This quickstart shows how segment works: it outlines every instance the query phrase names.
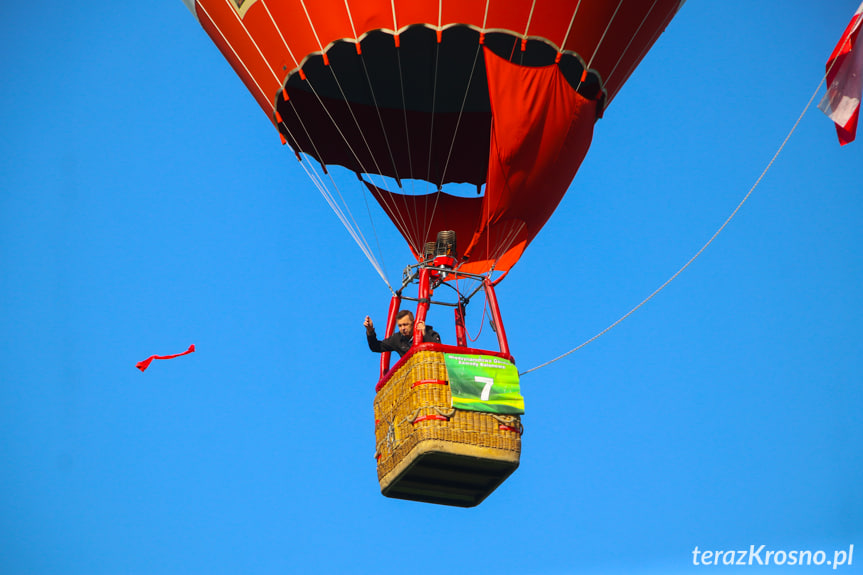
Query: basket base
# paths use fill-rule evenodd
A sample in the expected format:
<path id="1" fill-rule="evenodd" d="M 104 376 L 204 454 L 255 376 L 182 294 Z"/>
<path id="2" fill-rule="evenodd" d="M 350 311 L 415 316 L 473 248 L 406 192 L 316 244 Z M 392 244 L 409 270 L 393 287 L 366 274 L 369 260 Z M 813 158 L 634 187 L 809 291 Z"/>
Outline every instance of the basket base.
<path id="1" fill-rule="evenodd" d="M 479 504 L 501 484 L 519 466 L 519 453 L 506 450 L 455 443 L 437 440 L 426 440 L 418 443 L 394 469 L 380 480 L 382 494 L 387 497 L 461 507 L 473 507 Z"/>

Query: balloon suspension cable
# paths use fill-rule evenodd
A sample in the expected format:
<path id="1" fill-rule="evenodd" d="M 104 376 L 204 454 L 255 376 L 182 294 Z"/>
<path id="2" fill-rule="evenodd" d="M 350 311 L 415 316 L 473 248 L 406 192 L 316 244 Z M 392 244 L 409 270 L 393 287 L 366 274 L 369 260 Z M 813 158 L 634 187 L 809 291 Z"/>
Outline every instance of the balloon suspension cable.
<path id="1" fill-rule="evenodd" d="M 607 24 L 600 38 L 595 47 L 590 59 L 585 66 L 585 71 L 589 70 L 599 50 L 621 7 L 623 0 L 619 0 L 619 2 Z M 575 90 L 578 91 L 582 84 L 585 78 L 583 74 Z"/>
<path id="2" fill-rule="evenodd" d="M 662 291 L 698 258 L 726 227 L 736 215 L 759 185 L 778 157 L 808 111 L 826 78 L 829 71 L 822 78 L 800 115 L 762 172 L 740 202 L 724 222 L 701 248 L 676 272 L 653 292 L 628 312 L 606 328 L 576 347 L 551 360 L 519 373 L 522 376 L 540 369 L 560 360 L 581 349 L 599 338 L 621 323 L 638 310 Z"/>
<path id="3" fill-rule="evenodd" d="M 402 177 L 398 172 L 397 166 L 390 141 L 383 120 L 374 87 L 369 74 L 364 55 L 360 53 L 359 58 L 376 114 L 393 170 L 395 180 L 400 189 L 402 186 Z M 416 226 L 407 222 L 405 216 L 402 211 L 396 203 L 391 204 L 387 199 L 385 202 L 390 210 L 398 218 L 393 220 L 400 232 L 406 237 L 412 237 L 408 232 Z M 366 206 L 369 219 L 374 229 L 374 222 L 368 200 L 368 192 L 364 182 L 363 189 L 363 196 Z M 405 206 L 405 212 L 407 212 L 407 200 L 402 197 L 402 202 Z M 379 246 L 379 253 L 383 253 L 382 252 Z M 357 46 L 361 45 L 358 40 Z M 411 214 L 407 213 L 408 219 Z M 413 247 L 418 250 L 418 246 Z M 408 142 L 408 150 L 410 145 Z"/>
<path id="4" fill-rule="evenodd" d="M 628 52 L 631 45 L 640 32 L 643 26 L 652 13 L 658 1 L 654 0 L 649 9 L 645 14 L 641 22 L 636 30 L 632 35 L 624 50 L 620 54 L 617 61 L 608 74 L 603 78 L 607 84 Z M 633 67 L 628 70 L 626 77 L 631 74 L 634 68 L 637 64 L 646 54 L 647 48 L 634 60 Z M 651 46 L 662 32 L 656 32 L 653 36 L 650 44 Z M 670 9 L 672 11 L 677 9 L 672 6 Z"/>
<path id="5" fill-rule="evenodd" d="M 378 164 L 375 156 L 363 131 L 351 105 L 348 102 L 348 98 L 345 94 L 344 90 L 333 66 L 327 66 L 338 88 L 347 109 L 354 123 L 366 149 L 371 157 L 376 171 L 379 173 L 383 172 Z M 378 252 L 383 258 L 383 252 L 380 247 L 380 241 L 378 240 L 377 233 L 368 203 L 368 198 L 365 189 L 363 189 L 363 200 L 365 203 L 367 213 L 372 227 L 372 231 L 375 237 L 375 241 L 378 247 Z M 359 161 L 359 159 L 348 141 L 335 121 L 333 119 L 333 124 L 342 136 L 345 143 L 350 149 L 354 157 L 366 173 L 369 171 Z M 323 108 L 326 109 L 320 97 L 310 82 L 307 82 Z M 392 150 L 390 150 L 389 141 L 386 139 L 387 149 L 390 153 L 390 159 L 394 162 L 392 159 Z M 377 107 L 377 100 L 375 100 L 375 109 L 378 110 L 378 117 L 380 122 L 380 112 Z M 384 182 L 384 186 L 389 192 L 389 187 L 387 184 L 385 179 Z M 393 291 L 393 288 L 386 282 L 391 292 Z M 347 208 L 347 203 L 343 201 L 343 205 Z M 398 174 L 396 174 L 396 181 L 399 181 Z M 365 68 L 365 63 L 363 60 L 363 68 Z M 384 138 L 386 138 L 386 133 L 384 130 Z M 369 88 L 371 89 L 371 84 L 369 84 Z M 332 116 L 329 117 L 332 121 Z M 362 188 L 365 188 L 364 183 Z M 309 22 L 311 25 L 311 20 Z"/>
<path id="6" fill-rule="evenodd" d="M 310 79 L 306 77 L 306 83 L 312 93 L 318 101 L 322 109 L 340 136 L 347 149 L 352 156 L 363 173 L 372 174 L 382 172 L 377 163 L 376 157 L 372 150 L 346 97 L 337 75 L 332 66 L 328 66 L 334 81 L 338 88 L 350 116 L 362 139 L 362 143 L 372 159 L 374 166 L 374 171 L 365 166 L 339 124 L 332 115 Z M 322 158 L 315 145 L 314 140 L 306 128 L 302 117 L 296 110 L 290 102 L 298 121 L 315 149 L 316 158 Z M 404 222 L 393 221 L 402 231 L 409 229 Z M 390 191 L 387 181 L 382 179 L 384 189 Z M 342 200 L 342 204 L 348 212 L 352 219 L 354 218 L 347 209 L 347 203 Z M 392 289 L 386 281 L 388 286 Z"/>
<path id="7" fill-rule="evenodd" d="M 370 156 L 375 169 L 375 173 L 380 174 L 384 172 L 378 164 L 376 157 L 364 133 L 344 91 L 333 66 L 328 67 L 349 113 L 366 149 Z M 360 162 L 359 158 L 335 121 L 330 114 L 333 124 L 342 136 L 343 140 L 350 150 L 354 157 L 365 173 L 370 173 L 368 169 Z M 386 131 L 382 129 L 390 157 L 395 167 L 395 165 L 388 139 L 386 137 Z M 329 113 L 309 80 L 308 84 L 329 116 Z M 383 128 L 382 122 L 376 99 L 374 101 L 381 126 Z M 403 221 L 395 223 L 402 229 L 409 229 Z M 383 179 L 384 188 L 389 192 L 390 190 L 386 180 Z M 367 81 L 370 90 L 373 93 L 370 80 L 366 71 Z M 363 196 L 368 209 L 368 201 L 364 192 Z M 397 173 L 395 180 L 400 183 L 400 179 Z M 361 59 L 365 71 L 365 63 L 361 55 Z M 369 216 L 371 220 L 371 213 L 369 209 Z"/>
<path id="8" fill-rule="evenodd" d="M 304 170 L 309 178 L 321 193 L 340 220 L 381 277 L 390 290 L 394 293 L 388 281 L 380 263 L 376 260 L 345 202 L 337 186 L 323 163 L 321 164 L 324 171 L 330 178 L 345 208 L 343 211 L 337 203 L 323 180 L 317 173 L 312 165 L 311 172 L 298 152 L 297 156 Z M 210 15 L 204 9 L 204 12 L 216 28 L 218 32 L 250 76 L 254 78 L 245 62 L 237 52 L 224 33 L 218 27 Z M 359 160 L 339 127 L 328 112 L 310 82 L 309 85 L 311 89 L 320 102 L 344 140 L 354 157 Z M 297 116 L 301 126 L 314 147 L 314 141 L 291 101 L 291 107 Z M 297 141 L 285 123 L 279 119 L 278 121 L 285 129 L 293 142 L 292 147 Z M 279 31 L 280 36 L 292 59 L 297 63 L 283 37 Z M 264 3 L 268 15 L 275 28 L 278 29 L 269 10 Z M 237 14 L 238 20 L 248 35 L 252 38 L 242 20 Z M 260 85 L 255 81 L 258 90 L 266 97 L 267 95 Z M 278 76 L 271 66 L 270 71 L 278 82 Z M 261 49 L 252 39 L 257 50 L 263 56 Z M 278 117 L 278 112 L 274 105 L 273 110 L 274 116 Z M 320 154 L 315 147 L 315 155 L 321 159 Z"/>
<path id="9" fill-rule="evenodd" d="M 427 219 L 427 224 L 422 237 L 428 237 L 431 230 L 431 226 L 435 216 L 441 195 L 441 187 L 446 181 L 446 175 L 461 124 L 467 100 L 475 73 L 481 49 L 481 45 L 477 44 L 475 51 L 474 58 L 470 74 L 467 81 L 450 143 L 438 186 L 431 212 Z M 436 45 L 435 76 L 435 84 L 433 100 L 433 109 L 435 105 L 437 88 L 438 60 L 439 47 Z M 428 170 L 430 175 L 431 167 L 432 145 L 431 137 L 434 132 L 432 125 L 430 130 L 429 153 L 429 165 Z"/>
<path id="10" fill-rule="evenodd" d="M 330 207 L 336 215 L 392 293 L 395 293 L 386 276 L 386 271 L 375 256 L 364 236 L 351 211 L 332 175 L 321 159 L 321 167 L 330 180 L 338 198 L 332 193 L 323 179 L 317 173 L 313 165 L 309 162 L 310 169 L 298 153 L 298 158 L 306 174 L 325 199 Z M 350 144 L 327 110 L 310 81 L 308 85 L 341 135 L 348 148 L 362 169 L 366 171 Z M 322 157 L 301 116 L 290 100 L 291 108 L 296 116 L 299 123 L 310 142 L 318 159 Z M 372 221 L 373 230 L 378 247 L 378 254 L 381 251 L 376 229 Z M 297 142 L 283 120 L 280 125 L 288 131 L 292 141 Z M 370 212 L 367 201 L 364 196 L 367 212 Z M 367 149 L 369 144 L 364 139 Z M 385 180 L 383 185 L 388 188 Z"/>
<path id="11" fill-rule="evenodd" d="M 385 270 L 375 256 L 347 206 L 332 175 L 325 170 L 338 194 L 341 204 L 336 199 L 324 181 L 317 172 L 312 164 L 300 157 L 300 163 L 309 178 L 324 198 L 332 210 L 381 278 L 393 294 L 395 293 L 386 276 Z M 347 211 L 347 215 L 342 208 L 342 205 Z"/>
<path id="12" fill-rule="evenodd" d="M 427 166 L 425 180 L 431 183 L 431 176 L 433 149 L 435 112 L 437 104 L 437 94 L 439 67 L 440 44 L 435 44 L 434 68 L 432 86 L 432 90 L 431 113 L 429 119 L 429 138 L 428 145 Z M 425 221 L 423 226 L 419 230 L 422 234 L 419 239 L 420 244 L 431 232 L 432 219 L 436 210 L 440 194 L 441 181 L 437 185 L 437 191 L 431 213 L 433 215 Z"/>
<path id="13" fill-rule="evenodd" d="M 399 85 L 402 108 L 402 116 L 404 129 L 407 158 L 413 158 L 411 146 L 412 140 L 409 127 L 407 102 L 405 92 L 405 85 L 402 58 L 398 44 L 397 43 L 395 51 L 399 78 Z M 419 217 L 414 206 L 412 215 L 407 208 L 407 200 L 403 198 L 404 205 L 412 224 L 411 229 L 419 230 Z M 414 234 L 403 233 L 416 253 L 421 253 L 421 247 L 418 242 L 414 240 Z M 411 159 L 408 163 L 408 176 L 411 181 L 415 180 L 413 162 Z M 393 4 L 394 20 L 395 20 L 395 8 Z M 395 26 L 395 21 L 393 31 L 399 30 Z"/>
<path id="14" fill-rule="evenodd" d="M 383 260 L 383 252 L 377 230 L 377 226 L 375 224 L 371 209 L 369 205 L 368 198 L 366 192 L 366 187 L 363 183 L 362 188 L 362 195 L 368 217 L 377 248 L 377 252 Z M 387 280 L 387 285 L 393 295 L 395 295 L 395 292 Z M 385 264 L 381 261 L 381 266 L 384 272 L 386 272 Z"/>

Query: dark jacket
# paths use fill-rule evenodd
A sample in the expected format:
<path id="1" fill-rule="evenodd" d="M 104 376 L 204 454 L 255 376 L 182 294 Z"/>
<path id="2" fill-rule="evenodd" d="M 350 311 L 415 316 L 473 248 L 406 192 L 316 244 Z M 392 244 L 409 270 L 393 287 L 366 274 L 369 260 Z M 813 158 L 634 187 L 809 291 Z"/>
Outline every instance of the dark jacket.
<path id="1" fill-rule="evenodd" d="M 378 353 L 390 351 L 396 351 L 401 356 L 405 355 L 413 345 L 412 336 L 403 336 L 400 331 L 381 341 L 377 340 L 375 332 L 371 334 L 367 334 L 368 343 L 371 351 Z M 426 325 L 423 340 L 423 342 L 442 343 L 439 334 L 433 330 L 432 326 Z"/>

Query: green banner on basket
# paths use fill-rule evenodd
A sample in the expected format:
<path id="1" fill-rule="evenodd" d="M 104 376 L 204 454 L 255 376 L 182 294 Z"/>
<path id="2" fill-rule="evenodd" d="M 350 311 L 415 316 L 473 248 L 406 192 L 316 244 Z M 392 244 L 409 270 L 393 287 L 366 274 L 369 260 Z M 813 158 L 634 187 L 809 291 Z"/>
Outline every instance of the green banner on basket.
<path id="1" fill-rule="evenodd" d="M 518 372 L 514 364 L 506 359 L 493 356 L 465 354 L 454 354 L 446 353 L 445 359 L 450 389 L 454 408 L 502 414 L 524 414 L 524 400 L 520 393 Z"/>

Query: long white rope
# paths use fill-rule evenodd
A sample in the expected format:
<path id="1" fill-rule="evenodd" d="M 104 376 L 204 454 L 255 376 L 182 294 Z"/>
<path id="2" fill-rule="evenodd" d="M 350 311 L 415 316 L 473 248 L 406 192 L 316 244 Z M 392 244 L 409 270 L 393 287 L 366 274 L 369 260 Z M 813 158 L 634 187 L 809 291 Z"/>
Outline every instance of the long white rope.
<path id="1" fill-rule="evenodd" d="M 526 228 L 526 224 L 522 221 L 517 223 L 513 222 L 508 224 L 508 229 L 501 230 L 500 234 L 500 238 L 497 243 L 493 252 L 488 254 L 489 259 L 493 261 L 492 269 L 496 266 L 499 260 L 507 253 L 521 233 Z"/>
<path id="2" fill-rule="evenodd" d="M 593 53 L 587 63 L 584 69 L 585 73 L 589 71 L 594 60 L 606 36 L 614 21 L 624 0 L 620 0 L 594 49 Z M 576 87 L 576 91 L 580 88 L 587 75 L 583 74 L 579 81 L 578 85 Z"/>
<path id="3" fill-rule="evenodd" d="M 446 181 L 446 175 L 457 138 L 467 100 L 472 84 L 481 48 L 480 44 L 477 44 L 471 70 L 467 79 L 464 92 L 453 132 L 442 171 L 440 175 L 440 185 Z M 441 194 L 440 189 L 438 189 L 430 214 L 426 216 L 426 220 L 424 228 L 424 237 L 430 237 L 432 222 L 435 216 Z M 436 51 L 435 78 L 435 92 L 436 94 L 437 77 L 438 73 L 437 50 Z M 430 138 L 429 147 L 429 172 L 430 172 L 432 148 L 432 143 Z M 433 98 L 433 108 L 432 117 L 434 117 L 434 112 L 435 100 Z"/>
<path id="4" fill-rule="evenodd" d="M 200 8 L 204 14 L 210 21 L 225 43 L 231 50 L 234 55 L 244 68 L 247 74 L 252 80 L 258 90 L 267 102 L 269 100 L 269 96 L 265 90 L 260 85 L 251 73 L 249 69 L 232 44 L 213 18 L 212 18 L 203 5 L 199 5 L 198 8 Z"/>
<path id="5" fill-rule="evenodd" d="M 325 182 L 319 178 L 316 184 L 333 210 L 390 290 L 394 291 L 387 279 L 385 267 L 375 256 L 361 229 L 357 223 L 335 180 L 329 175 L 340 201 L 336 202 L 335 197 L 327 187 Z M 314 34 L 326 66 L 330 71 L 347 109 L 367 151 L 377 173 L 383 172 L 377 162 L 377 157 L 368 142 L 333 66 L 328 64 L 325 52 L 305 3 L 301 1 L 308 23 Z M 335 121 L 311 82 L 307 78 L 307 84 L 340 135 L 348 149 L 354 157 L 363 173 L 374 173 L 364 166 L 340 127 Z M 363 196 L 377 247 L 378 254 L 383 258 L 377 231 L 371 216 L 364 189 Z M 349 6 L 346 0 L 345 6 L 358 46 L 359 44 Z M 387 181 L 383 179 L 383 187 L 389 192 Z M 380 112 L 375 98 L 374 104 L 379 117 Z M 302 118 L 297 114 L 298 121 L 302 124 Z M 309 142 L 313 141 L 309 135 Z M 400 227 L 399 222 L 394 222 Z"/>
<path id="6" fill-rule="evenodd" d="M 529 28 L 532 20 L 536 3 L 536 0 L 533 0 L 527 20 L 525 27 L 525 30 L 522 37 L 523 40 L 527 40 Z"/>
<path id="7" fill-rule="evenodd" d="M 276 23 L 274 18 L 269 8 L 266 4 L 265 0 L 261 0 L 261 3 L 264 8 L 273 27 L 277 32 L 281 40 L 291 59 L 293 60 L 295 67 L 299 68 L 299 63 L 293 53 L 280 27 Z M 302 7 L 305 9 L 305 6 Z"/>
<path id="8" fill-rule="evenodd" d="M 369 144 L 365 136 L 364 130 L 362 129 L 356 116 L 344 91 L 332 65 L 328 67 L 337 86 L 347 109 L 362 140 L 370 157 L 376 171 L 375 173 L 381 173 L 383 172 L 378 164 L 376 155 Z M 391 194 L 387 180 L 382 178 L 385 190 Z M 374 102 L 378 117 L 380 118 L 380 112 L 377 105 L 377 101 L 375 99 Z M 368 169 L 360 163 L 361 168 L 364 173 L 369 173 Z M 401 220 L 401 215 L 397 210 L 393 213 Z M 401 228 L 404 224 L 394 220 L 397 226 Z M 389 143 L 385 135 L 385 139 L 389 150 Z M 345 143 L 350 147 L 350 143 L 345 139 Z M 365 64 L 363 60 L 363 66 L 365 70 Z M 390 150 L 390 156 L 392 160 L 392 154 Z M 312 82 L 308 82 L 310 87 Z M 363 194 L 365 200 L 365 191 Z M 372 220 L 372 227 L 374 225 Z M 321 104 L 323 108 L 322 100 Z M 357 157 L 355 153 L 355 158 Z"/>
<path id="9" fill-rule="evenodd" d="M 439 69 L 440 51 L 440 43 L 435 44 L 435 57 L 432 87 L 432 103 L 429 124 L 429 136 L 427 162 L 426 181 L 431 183 L 431 175 L 435 121 L 435 115 L 437 103 L 437 93 Z M 418 243 L 423 242 L 423 239 L 429 237 L 432 220 L 436 211 L 440 194 L 439 190 L 435 195 L 435 199 L 430 215 L 417 230 L 422 235 L 418 238 Z M 429 214 L 428 208 L 423 208 L 423 214 Z M 426 197 L 426 206 L 428 201 Z"/>
<path id="10" fill-rule="evenodd" d="M 377 98 L 360 45 L 360 41 L 357 35 L 351 12 L 347 0 L 345 0 L 345 6 L 356 44 L 358 54 L 363 70 L 366 81 L 378 119 L 393 169 L 396 178 L 400 181 L 399 173 L 387 132 L 383 120 Z M 360 187 L 367 214 L 379 253 L 383 259 L 383 253 L 368 198 L 368 191 L 365 182 L 360 181 Z M 396 209 L 391 211 L 396 217 L 394 223 L 400 231 L 406 230 L 407 226 L 400 211 Z M 382 197 L 384 204 L 388 204 L 387 194 Z"/>
<path id="11" fill-rule="evenodd" d="M 393 289 L 388 281 L 385 272 L 369 247 L 360 229 L 356 224 L 350 211 L 331 175 L 329 176 L 345 209 L 343 210 L 327 187 L 325 181 L 314 171 L 314 166 L 308 167 L 301 156 L 300 162 L 309 178 L 325 199 L 351 236 L 392 293 Z M 267 93 L 257 82 L 254 76 L 250 71 L 247 64 L 234 47 L 232 43 L 216 23 L 203 6 L 201 6 L 204 13 L 238 61 L 246 71 L 265 101 L 270 101 Z M 263 61 L 267 62 L 260 48 L 242 20 L 235 11 L 236 17 Z M 314 142 L 296 110 L 293 109 L 305 133 L 314 148 Z M 281 81 L 268 62 L 267 66 L 277 82 Z M 292 140 L 297 141 L 284 122 L 282 122 Z M 278 29 L 266 5 L 262 2 L 269 15 L 274 27 Z M 293 55 L 282 35 L 282 39 L 289 54 L 293 59 Z M 271 113 L 277 114 L 274 104 Z M 316 151 L 317 158 L 322 156 Z"/>
<path id="12" fill-rule="evenodd" d="M 559 47 L 559 52 L 565 50 L 566 43 L 568 39 L 572 29 L 578 10 L 580 6 L 581 0 L 579 0 L 574 9 L 570 22 L 563 40 Z"/>
<path id="13" fill-rule="evenodd" d="M 410 230 L 414 227 L 406 220 L 407 206 L 405 198 L 397 194 L 387 194 L 379 196 L 383 207 L 393 216 L 392 220 L 394 224 L 404 237 L 412 237 Z M 380 126 L 393 168 L 393 172 L 398 180 L 401 181 L 401 176 L 398 172 L 396 162 L 393 153 L 388 134 L 381 115 L 380 109 L 371 79 L 365 62 L 365 58 L 361 53 L 360 60 L 376 112 Z M 404 210 L 400 209 L 397 203 L 396 197 L 401 197 L 405 208 Z M 368 205 L 366 195 L 367 191 L 363 184 L 363 193 L 364 199 Z M 367 208 L 371 222 L 371 213 Z"/>
<path id="14" fill-rule="evenodd" d="M 351 223 L 353 219 L 352 216 L 348 217 L 341 208 L 341 206 L 335 199 L 325 183 L 310 162 L 308 168 L 305 161 L 301 160 L 301 165 L 309 178 L 325 199 L 333 211 L 382 279 L 392 293 L 395 293 L 387 278 L 385 271 L 375 257 L 373 253 L 361 231 L 355 222 Z M 342 202 L 344 201 L 332 175 L 328 173 L 330 179 L 333 185 L 336 189 Z"/>
<path id="15" fill-rule="evenodd" d="M 629 68 L 623 76 L 624 80 L 629 77 L 645 56 L 663 32 L 664 28 L 658 27 L 653 33 L 649 42 L 645 43 L 638 57 L 631 61 L 631 64 Z M 666 15 L 666 22 L 671 20 L 676 12 L 680 8 L 678 7 L 671 7 Z M 609 79 L 615 71 L 622 60 L 623 55 L 621 55 L 613 70 L 608 74 Z M 639 27 L 644 24 L 644 19 Z M 629 46 L 628 44 L 626 49 L 628 52 Z M 608 82 L 608 78 L 606 78 L 606 83 Z M 606 107 L 609 105 L 606 102 Z M 646 14 L 645 19 L 646 21 L 647 16 Z"/>
<path id="16" fill-rule="evenodd" d="M 604 79 L 605 83 L 608 83 L 628 51 L 634 41 L 638 36 L 643 26 L 649 17 L 655 7 L 658 0 L 654 0 L 654 1 L 634 33 L 633 33 L 624 49 L 620 54 L 617 61 L 612 69 Z M 653 44 L 653 40 L 647 44 L 649 46 Z"/>
<path id="17" fill-rule="evenodd" d="M 411 146 L 411 136 L 409 126 L 403 67 L 400 50 L 396 49 L 397 66 L 399 74 L 399 84 L 402 107 L 402 114 L 404 126 L 406 151 L 408 160 L 408 175 L 413 184 L 415 177 L 413 163 L 413 152 Z M 402 197 L 402 201 L 404 204 L 405 210 L 411 218 L 411 229 L 417 229 L 419 219 L 416 209 L 416 204 L 414 201 L 412 210 L 408 210 L 407 198 Z M 414 250 L 418 253 L 422 251 L 420 246 L 416 245 L 413 239 L 414 234 L 410 233 L 405 235 Z M 393 4 L 393 9 L 394 27 L 395 25 L 395 8 Z"/>
<path id="18" fill-rule="evenodd" d="M 824 82 L 823 77 L 802 112 L 769 162 L 755 182 L 731 214 L 702 247 L 676 272 L 660 286 L 642 301 L 628 312 L 606 328 L 578 346 L 555 358 L 525 371 L 520 372 L 520 376 L 530 373 L 562 359 L 586 346 L 605 334 L 625 320 L 657 295 L 674 280 L 697 259 L 727 226 L 743 206 L 760 183 L 779 155 L 809 109 Z"/>
<path id="19" fill-rule="evenodd" d="M 474 59 L 470 74 L 460 108 L 452 138 L 447 155 L 443 170 L 441 176 L 441 182 L 445 181 L 445 178 L 456 141 L 458 132 L 460 126 L 467 100 L 475 73 L 481 46 L 477 45 Z"/>

